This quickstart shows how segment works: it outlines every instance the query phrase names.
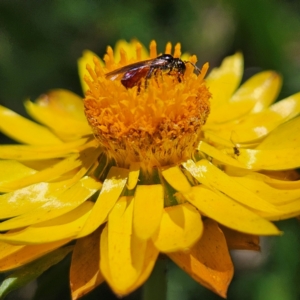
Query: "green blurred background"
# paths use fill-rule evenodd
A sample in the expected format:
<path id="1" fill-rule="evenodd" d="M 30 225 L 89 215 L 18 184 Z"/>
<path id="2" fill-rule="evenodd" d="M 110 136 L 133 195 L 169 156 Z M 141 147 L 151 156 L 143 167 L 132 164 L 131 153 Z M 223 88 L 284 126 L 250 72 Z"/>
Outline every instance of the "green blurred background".
<path id="1" fill-rule="evenodd" d="M 234 0 L 186 1 L 156 0 L 150 1 L 130 0 L 124 1 L 34 0 L 0 0 L 0 103 L 20 113 L 25 114 L 22 103 L 28 97 L 33 99 L 48 90 L 55 88 L 66 88 L 81 95 L 76 62 L 84 49 L 90 49 L 102 57 L 108 44 L 114 46 L 116 40 L 137 38 L 146 45 L 154 38 L 158 43 L 159 51 L 163 51 L 166 42 L 170 41 L 174 44 L 178 41 L 182 43 L 182 50 L 198 55 L 199 65 L 209 60 L 211 67 L 217 66 L 225 56 L 241 50 L 245 58 L 246 77 L 263 69 L 274 69 L 281 73 L 284 79 L 281 98 L 300 91 L 300 0 Z M 239 253 L 234 255 L 237 266 L 234 280 L 229 289 L 228 299 L 283 300 L 300 299 L 300 238 L 299 224 L 295 219 L 277 224 L 286 232 L 283 237 L 264 240 L 262 253 L 241 257 Z M 168 263 L 168 300 L 219 299 L 218 297 L 198 285 L 171 263 Z M 49 270 L 40 280 L 36 295 L 27 299 L 68 299 L 67 281 L 63 279 L 68 274 L 68 260 L 62 264 Z M 104 286 L 83 299 L 117 299 Z M 141 291 L 139 291 L 125 299 L 140 299 Z M 10 299 L 26 299 L 19 295 L 13 293 Z M 0 136 L 2 142 L 8 141 L 5 137 Z"/>

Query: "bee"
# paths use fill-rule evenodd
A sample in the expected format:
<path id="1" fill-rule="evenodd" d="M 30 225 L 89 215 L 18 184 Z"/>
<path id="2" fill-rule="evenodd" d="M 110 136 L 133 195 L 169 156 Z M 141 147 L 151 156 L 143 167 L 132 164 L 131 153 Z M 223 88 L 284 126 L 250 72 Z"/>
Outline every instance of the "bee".
<path id="1" fill-rule="evenodd" d="M 142 79 L 145 79 L 145 87 L 147 87 L 147 82 L 151 77 L 156 76 L 161 73 L 165 72 L 169 75 L 175 75 L 180 83 L 186 70 L 186 63 L 191 63 L 194 67 L 194 72 L 199 76 L 200 70 L 197 66 L 192 63 L 188 61 L 183 61 L 179 58 L 175 58 L 169 54 L 164 54 L 155 58 L 131 64 L 120 68 L 105 74 L 106 78 L 113 80 L 121 77 L 121 82 L 126 89 L 136 86 L 140 87 Z"/>

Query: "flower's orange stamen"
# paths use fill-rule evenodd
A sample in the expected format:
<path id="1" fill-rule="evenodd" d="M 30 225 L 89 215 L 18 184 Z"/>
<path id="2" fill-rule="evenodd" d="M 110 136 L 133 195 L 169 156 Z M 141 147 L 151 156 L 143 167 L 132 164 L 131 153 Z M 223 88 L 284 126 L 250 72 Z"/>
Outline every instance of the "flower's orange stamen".
<path id="1" fill-rule="evenodd" d="M 152 58 L 152 59 L 157 57 L 157 45 L 155 41 L 153 40 L 152 40 L 149 47 L 150 49 L 150 58 Z"/>
<path id="2" fill-rule="evenodd" d="M 176 58 L 180 58 L 181 54 L 181 45 L 182 44 L 178 43 L 175 45 L 174 54 L 173 56 Z"/>
<path id="3" fill-rule="evenodd" d="M 121 48 L 120 51 L 120 64 L 123 65 L 127 65 L 128 63 L 127 55 L 123 48 Z"/>
<path id="4" fill-rule="evenodd" d="M 90 89 L 86 94 L 84 103 L 86 116 L 95 136 L 108 156 L 116 161 L 119 166 L 127 167 L 134 162 L 139 162 L 142 168 L 149 172 L 156 166 L 161 167 L 173 164 L 177 164 L 192 157 L 195 150 L 201 138 L 201 127 L 205 124 L 210 108 L 209 100 L 210 94 L 203 81 L 204 76 L 207 69 L 207 64 L 203 67 L 201 75 L 197 77 L 191 72 L 186 72 L 183 82 L 178 82 L 176 75 L 165 74 L 155 75 L 148 79 L 146 89 L 142 79 L 141 86 L 125 89 L 118 78 L 111 80 L 106 79 L 99 61 L 95 60 L 95 72 L 89 66 L 88 70 L 90 74 L 86 81 Z M 156 57 L 156 42 L 150 42 L 150 53 Z M 175 46 L 175 55 L 180 55 L 180 43 Z M 171 43 L 165 48 L 171 51 Z M 111 61 L 111 57 L 109 53 L 106 60 Z M 121 57 L 121 64 L 126 61 Z M 120 56 L 125 58 L 125 53 Z M 196 56 L 191 60 L 196 61 Z"/>
<path id="5" fill-rule="evenodd" d="M 142 47 L 140 43 L 138 41 L 136 44 L 136 57 L 137 61 L 141 61 L 142 59 L 142 52 L 141 54 L 142 50 Z"/>
<path id="6" fill-rule="evenodd" d="M 114 63 L 115 63 L 114 57 L 114 53 L 113 49 L 109 46 L 107 48 L 107 53 L 109 57 L 111 62 Z"/>
<path id="7" fill-rule="evenodd" d="M 169 42 L 168 42 L 165 49 L 165 54 L 171 54 L 172 48 L 172 44 Z"/>
<path id="8" fill-rule="evenodd" d="M 198 79 L 199 81 L 203 81 L 205 76 L 206 76 L 206 74 L 209 68 L 209 63 L 207 62 L 202 66 L 199 76 L 198 74 Z"/>
<path id="9" fill-rule="evenodd" d="M 104 76 L 104 71 L 102 65 L 101 65 L 99 60 L 96 56 L 95 58 L 94 56 L 93 61 L 95 65 L 95 72 L 97 76 L 97 77 L 101 77 Z"/>
<path id="10" fill-rule="evenodd" d="M 105 54 L 103 59 L 107 68 L 110 69 L 112 67 L 113 63 L 113 61 L 111 61 L 111 59 L 108 54 Z"/>

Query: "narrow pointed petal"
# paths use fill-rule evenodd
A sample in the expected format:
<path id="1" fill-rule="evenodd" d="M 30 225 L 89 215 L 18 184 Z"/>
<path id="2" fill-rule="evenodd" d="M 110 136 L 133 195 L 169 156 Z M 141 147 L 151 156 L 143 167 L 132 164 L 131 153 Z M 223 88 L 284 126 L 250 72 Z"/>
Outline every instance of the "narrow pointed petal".
<path id="1" fill-rule="evenodd" d="M 224 193 L 238 202 L 242 204 L 260 211 L 277 211 L 275 207 L 246 188 L 235 181 L 229 176 L 225 173 L 209 162 L 204 159 L 194 163 L 191 159 L 182 165 L 191 173 L 191 175 L 195 178 L 201 183 L 210 188 L 218 190 Z"/>
<path id="2" fill-rule="evenodd" d="M 222 225 L 220 229 L 221 229 L 226 239 L 227 244 L 229 249 L 232 250 L 236 249 L 237 250 L 247 250 L 260 251 L 259 237 L 256 235 L 247 234 L 236 231 L 223 226 Z"/>
<path id="3" fill-rule="evenodd" d="M 222 297 L 226 298 L 227 289 L 233 275 L 233 266 L 227 247 L 225 238 L 222 232 L 218 227 L 217 223 L 208 219 L 204 223 L 204 233 L 201 239 L 191 248 L 189 252 L 180 252 L 168 253 L 168 256 L 181 268 L 190 275 L 193 279 Z"/>
<path id="4" fill-rule="evenodd" d="M 78 153 L 78 147 L 86 143 L 87 139 L 83 138 L 72 142 L 60 144 L 46 145 L 48 146 L 40 145 L 8 145 L 0 146 L 0 158 L 5 159 L 12 159 L 20 161 L 33 160 L 49 159 L 54 158 L 65 157 L 72 153 Z"/>
<path id="5" fill-rule="evenodd" d="M 162 185 L 138 185 L 134 197 L 134 202 L 133 225 L 133 229 L 136 235 L 140 238 L 146 240 L 152 236 L 159 226 L 163 212 L 164 202 L 164 193 Z"/>
<path id="6" fill-rule="evenodd" d="M 83 137 L 81 136 L 92 134 L 91 129 L 86 120 L 79 120 L 71 117 L 66 114 L 60 113 L 56 111 L 51 110 L 46 106 L 37 105 L 29 100 L 25 102 L 25 107 L 28 113 L 35 119 L 41 123 L 52 129 L 59 137 L 65 138 L 72 137 L 72 139 Z"/>
<path id="7" fill-rule="evenodd" d="M 190 190 L 191 186 L 186 177 L 182 172 L 178 166 L 174 166 L 176 167 L 171 167 L 161 172 L 163 176 L 169 184 L 176 190 L 180 192 L 187 192 Z"/>
<path id="8" fill-rule="evenodd" d="M 104 65 L 103 61 L 93 52 L 88 50 L 84 50 L 83 53 L 83 54 L 78 60 L 78 68 L 79 76 L 83 92 L 84 95 L 89 88 L 87 84 L 84 80 L 84 76 L 88 73 L 86 69 L 87 64 L 90 64 L 88 65 L 92 66 L 94 65 L 93 61 L 94 57 L 97 57 L 102 65 Z"/>
<path id="9" fill-rule="evenodd" d="M 54 219 L 32 226 L 31 226 L 19 231 L 9 232 L 4 234 L 0 234 L 0 241 L 4 241 L 9 242 L 20 244 L 39 244 L 48 243 L 70 238 L 70 239 L 75 238 L 78 233 L 82 228 L 89 217 L 93 206 L 93 202 L 87 201 L 80 206 L 64 215 Z"/>
<path id="10" fill-rule="evenodd" d="M 208 189 L 201 186 L 195 186 L 190 193 L 184 195 L 189 202 L 197 208 L 202 214 L 215 220 L 219 223 L 232 229 L 249 234 L 262 235 L 279 235 L 281 232 L 270 222 L 244 207 L 222 193 L 216 193 Z"/>
<path id="11" fill-rule="evenodd" d="M 22 143 L 33 145 L 52 145 L 62 144 L 62 141 L 57 137 L 47 128 L 34 122 L 27 119 L 4 107 L 0 105 L 0 130 L 5 134 L 15 140 Z"/>
<path id="12" fill-rule="evenodd" d="M 100 271 L 99 265 L 100 245 L 100 234 L 102 230 L 98 229 L 92 233 L 92 234 L 77 240 L 73 253 L 70 271 L 70 284 L 72 296 L 72 300 L 78 299 L 92 290 L 104 281 L 104 277 L 102 275 Z"/>
<path id="13" fill-rule="evenodd" d="M 98 198 L 87 222 L 81 232 L 79 233 L 78 238 L 89 234 L 92 232 L 102 224 L 104 223 L 109 213 L 119 198 L 127 182 L 129 170 L 116 167 L 111 167 L 111 168 L 104 182 Z"/>
<path id="14" fill-rule="evenodd" d="M 140 164 L 138 163 L 131 163 L 130 165 L 128 181 L 127 186 L 128 189 L 130 190 L 134 189 L 138 182 L 138 180 L 140 172 Z"/>
<path id="15" fill-rule="evenodd" d="M 15 248 L 16 251 L 12 251 L 12 253 L 5 255 L 2 250 L 0 256 L 1 257 L 0 262 L 0 271 L 6 271 L 20 267 L 58 248 L 70 242 L 70 239 L 64 239 L 66 240 L 57 241 L 49 243 L 38 245 L 13 245 L 7 243 L 8 247 Z"/>
<path id="16" fill-rule="evenodd" d="M 79 181 L 71 187 L 67 189 L 63 192 L 59 191 L 58 193 L 53 192 L 53 194 L 48 195 L 48 201 L 44 204 L 26 213 L 16 217 L 0 223 L 0 229 L 1 231 L 24 227 L 30 225 L 53 219 L 68 212 L 72 210 L 80 205 L 96 192 L 102 185 L 93 179 L 89 177 L 84 177 Z M 11 213 L 12 214 L 16 213 L 13 210 Z"/>
<path id="17" fill-rule="evenodd" d="M 206 83 L 209 88 L 209 91 L 212 93 L 214 101 L 212 103 L 213 107 L 218 107 L 228 102 L 230 98 L 234 92 L 237 88 L 241 80 L 243 71 L 243 58 L 241 53 L 237 53 L 234 55 L 230 56 L 223 60 L 222 65 L 218 68 L 213 69 L 207 77 L 206 79 Z"/>
<path id="18" fill-rule="evenodd" d="M 199 212 L 192 205 L 188 203 L 183 204 L 169 207 L 165 208 L 162 218 L 161 223 L 159 228 L 152 238 L 153 241 L 156 248 L 162 252 L 167 252 L 182 251 L 188 249 L 195 244 L 197 240 L 201 237 L 203 230 L 203 226 Z"/>

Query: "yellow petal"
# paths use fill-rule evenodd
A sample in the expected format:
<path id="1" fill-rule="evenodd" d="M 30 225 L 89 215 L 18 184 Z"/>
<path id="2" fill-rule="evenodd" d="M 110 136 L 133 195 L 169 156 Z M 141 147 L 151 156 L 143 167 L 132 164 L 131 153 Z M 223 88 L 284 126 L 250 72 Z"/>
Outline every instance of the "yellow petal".
<path id="1" fill-rule="evenodd" d="M 155 265 L 155 263 L 159 254 L 159 252 L 154 246 L 152 240 L 148 240 L 146 246 L 144 258 L 144 263 L 140 274 L 136 282 L 129 288 L 128 288 L 127 292 L 130 293 L 134 291 L 138 288 L 147 280 L 151 273 Z M 135 247 L 136 252 L 135 256 L 136 255 L 140 256 L 140 250 Z"/>
<path id="2" fill-rule="evenodd" d="M 87 139 L 80 139 L 73 142 L 65 143 L 57 145 L 58 144 L 49 145 L 43 146 L 45 145 L 8 145 L 0 146 L 0 158 L 5 159 L 14 159 L 19 161 L 49 159 L 54 158 L 65 157 L 71 153 L 78 153 L 78 147 L 86 143 Z"/>
<path id="3" fill-rule="evenodd" d="M 297 199 L 297 200 L 278 206 L 277 207 L 279 212 L 275 213 L 277 212 L 272 213 L 270 212 L 264 212 L 260 213 L 261 216 L 268 219 L 269 220 L 276 221 L 283 220 L 299 216 L 300 214 L 300 198 Z"/>
<path id="4" fill-rule="evenodd" d="M 62 144 L 62 141 L 58 138 L 47 128 L 31 121 L 0 105 L 0 130 L 5 134 L 15 140 L 22 143 L 34 145 L 52 145 Z"/>
<path id="5" fill-rule="evenodd" d="M 235 181 L 229 176 L 225 173 L 220 170 L 215 166 L 206 160 L 204 159 L 194 163 L 191 159 L 182 165 L 191 173 L 191 175 L 195 178 L 201 183 L 209 188 L 218 190 L 224 193 L 238 202 L 242 203 L 242 204 L 257 210 L 266 211 L 277 211 L 275 207 L 246 188 L 239 184 Z"/>
<path id="6" fill-rule="evenodd" d="M 138 180 L 140 172 L 140 164 L 138 163 L 134 163 L 134 162 L 130 164 L 129 175 L 127 186 L 128 189 L 130 190 L 134 189 L 138 182 Z"/>
<path id="7" fill-rule="evenodd" d="M 64 215 L 46 222 L 41 223 L 37 225 L 28 227 L 24 229 L 13 233 L 9 232 L 5 234 L 0 234 L 0 241 L 5 241 L 20 244 L 39 244 L 48 243 L 70 238 L 74 238 L 82 228 L 87 220 L 93 207 L 93 202 L 87 201 L 80 206 Z"/>
<path id="8" fill-rule="evenodd" d="M 165 208 L 162 218 L 160 226 L 156 233 L 152 239 L 156 248 L 162 252 L 172 252 L 176 251 L 189 249 L 200 237 L 202 235 L 203 227 L 200 214 L 193 206 L 188 203 L 182 204 Z"/>
<path id="9" fill-rule="evenodd" d="M 98 198 L 87 222 L 81 232 L 79 233 L 78 238 L 89 234 L 97 228 L 103 223 L 104 223 L 109 213 L 114 206 L 121 194 L 126 184 L 128 178 L 129 170 L 116 167 L 111 167 L 111 168 L 104 182 Z"/>
<path id="10" fill-rule="evenodd" d="M 233 96 L 229 102 L 242 102 L 251 99 L 255 104 L 252 110 L 252 113 L 256 113 L 262 110 L 267 107 L 274 102 L 280 90 L 282 83 L 282 79 L 280 75 L 275 72 L 271 71 L 265 71 L 257 74 L 253 76 L 244 83 Z"/>
<path id="11" fill-rule="evenodd" d="M 93 163 L 94 165 L 102 150 L 91 143 L 88 143 L 84 146 L 88 148 L 83 150 L 78 154 L 71 155 L 65 159 L 61 160 L 53 161 L 48 165 L 48 161 L 46 161 L 45 168 L 43 168 L 44 161 L 34 164 L 43 169 L 39 172 L 35 172 L 33 169 L 34 173 L 15 180 L 11 180 L 10 182 L 5 182 L 1 183 L 1 177 L 0 180 L 0 191 L 8 192 L 41 182 L 47 181 L 58 180 L 63 181 L 69 178 L 69 185 L 76 182 L 85 175 L 90 168 Z M 8 177 L 14 169 L 10 170 L 8 168 L 7 177 Z M 2 163 L 5 167 L 5 163 L 1 162 L 8 162 L 6 161 L 0 161 L 0 168 Z M 14 165 L 18 164 L 21 165 L 21 164 L 15 161 Z M 19 174 L 22 174 L 21 169 Z"/>
<path id="12" fill-rule="evenodd" d="M 219 193 L 218 194 L 208 189 L 201 186 L 195 186 L 190 193 L 184 195 L 189 202 L 199 209 L 200 212 L 209 217 L 215 220 L 219 223 L 232 229 L 249 234 L 264 235 L 277 235 L 281 233 L 272 223 L 262 218 L 256 214 L 242 206 L 223 194 Z"/>
<path id="13" fill-rule="evenodd" d="M 227 289 L 233 275 L 233 266 L 227 247 L 226 241 L 224 236 L 214 221 L 208 219 L 204 223 L 204 232 L 202 237 L 187 253 L 183 252 L 168 253 L 168 256 L 181 268 L 191 276 L 191 277 L 202 285 L 213 291 L 222 297 L 226 298 Z"/>
<path id="14" fill-rule="evenodd" d="M 37 171 L 28 167 L 24 165 L 19 162 L 12 160 L 0 160 L 0 171 L 1 169 L 0 176 L 0 192 L 5 192 L 6 190 L 2 188 L 4 184 L 5 185 L 11 182 L 16 181 L 24 177 L 26 177 L 35 174 Z"/>
<path id="15" fill-rule="evenodd" d="M 59 191 L 63 191 L 67 188 L 64 186 L 64 182 L 58 183 L 43 183 L 36 184 L 7 194 L 0 195 L 0 204 L 1 208 L 0 213 L 0 219 L 4 219 L 23 214 L 31 211 L 40 206 L 45 202 L 49 201 L 49 195 L 55 192 Z"/>
<path id="16" fill-rule="evenodd" d="M 278 127 L 267 136 L 259 145 L 256 149 L 261 150 L 287 149 L 294 148 L 300 148 L 300 117 L 297 117 L 283 124 Z M 300 98 L 300 92 L 299 95 Z"/>
<path id="17" fill-rule="evenodd" d="M 215 122 L 219 124 L 222 123 L 236 120 L 251 112 L 259 112 L 264 108 L 266 104 L 272 103 L 276 98 L 280 89 L 281 85 L 281 79 L 277 73 L 270 71 L 265 71 L 267 72 L 262 72 L 252 77 L 243 84 L 233 96 L 228 103 L 218 107 L 217 109 L 213 110 L 208 120 L 208 124 Z"/>
<path id="18" fill-rule="evenodd" d="M 98 229 L 90 235 L 77 240 L 73 251 L 72 260 L 70 271 L 70 284 L 72 295 L 72 299 L 78 299 L 92 290 L 104 281 L 104 278 L 101 273 L 99 267 L 100 243 L 100 235 L 101 231 Z"/>
<path id="19" fill-rule="evenodd" d="M 103 258 L 108 260 L 107 267 L 109 269 L 107 278 L 106 279 L 115 293 L 121 296 L 128 294 L 139 278 L 145 263 L 145 256 L 148 242 L 140 239 L 132 231 L 133 204 L 132 197 L 121 197 L 109 215 L 108 222 L 107 252 L 104 257 L 101 257 L 101 262 Z M 107 270 L 105 267 L 103 273 L 106 278 Z M 101 238 L 101 248 L 102 246 L 102 236 Z"/>
<path id="20" fill-rule="evenodd" d="M 220 229 L 221 229 L 226 239 L 227 244 L 229 249 L 245 250 L 249 250 L 260 251 L 259 237 L 256 235 L 252 235 L 239 232 L 228 228 L 223 226 L 222 225 Z"/>
<path id="21" fill-rule="evenodd" d="M 53 113 L 67 116 L 70 118 L 76 119 L 80 121 L 86 122 L 86 118 L 84 112 L 83 99 L 74 93 L 68 90 L 60 89 L 50 90 L 47 94 L 41 96 L 35 101 L 36 105 L 47 107 L 47 109 L 52 111 Z"/>
<path id="22" fill-rule="evenodd" d="M 28 212 L 16 217 L 0 223 L 0 230 L 6 230 L 18 228 L 23 227 L 41 222 L 55 218 L 66 213 L 79 206 L 98 190 L 101 188 L 101 184 L 97 182 L 93 179 L 89 177 L 85 177 L 71 187 L 67 189 L 63 192 L 60 190 L 51 194 L 44 195 L 45 199 L 47 196 L 47 201 L 42 205 Z M 11 210 L 11 214 L 15 214 L 15 212 Z M 20 193 L 20 190 L 16 191 Z M 9 199 L 13 199 L 12 197 Z"/>
<path id="23" fill-rule="evenodd" d="M 128 43 L 127 41 L 123 40 L 119 40 L 116 44 L 114 50 L 114 54 L 115 62 L 118 63 L 120 62 L 121 58 L 121 57 L 120 53 L 121 49 L 125 52 L 128 57 L 126 57 L 130 60 L 137 57 L 136 51 L 136 47 L 138 42 L 137 40 L 132 40 L 132 41 Z M 140 44 L 141 48 L 141 55 L 140 60 L 145 60 L 149 58 L 147 49 L 146 49 L 144 45 Z"/>
<path id="24" fill-rule="evenodd" d="M 27 246 L 23 245 L 19 245 L 9 244 L 4 242 L 0 242 L 0 256 L 2 261 L 4 258 L 9 256 L 12 255 Z M 2 267 L 2 264 L 1 265 Z"/>
<path id="25" fill-rule="evenodd" d="M 133 225 L 133 229 L 135 233 L 139 238 L 147 240 L 152 236 L 159 226 L 161 219 L 163 211 L 164 203 L 164 193 L 162 185 L 138 185 L 134 197 L 134 204 Z"/>
<path id="26" fill-rule="evenodd" d="M 241 80 L 243 71 L 243 58 L 241 53 L 236 53 L 236 54 L 228 57 L 224 59 L 220 67 L 212 70 L 206 79 L 206 83 L 209 88 L 209 91 L 213 94 L 212 107 L 215 108 L 224 104 L 228 102 L 231 96 L 237 88 Z M 214 109 L 211 110 L 214 111 Z"/>
<path id="27" fill-rule="evenodd" d="M 300 180 L 290 181 L 284 180 L 285 178 L 282 180 L 270 177 L 264 174 L 256 173 L 257 172 L 252 172 L 249 176 L 252 178 L 260 180 L 262 180 L 268 184 L 275 188 L 284 189 L 299 189 L 300 187 Z"/>
<path id="28" fill-rule="evenodd" d="M 68 172 L 80 166 L 82 161 L 78 160 L 79 156 L 78 154 L 74 154 L 51 166 L 51 167 L 47 168 L 42 171 L 11 182 L 8 184 L 0 184 L 0 188 L 8 190 L 14 190 L 22 188 L 39 182 L 47 181 L 51 181 Z"/>
<path id="29" fill-rule="evenodd" d="M 268 150 L 244 149 L 239 149 L 239 155 L 236 159 L 246 167 L 244 168 L 259 170 L 281 170 L 292 169 L 296 168 L 300 166 L 300 147 L 292 148 Z"/>
<path id="30" fill-rule="evenodd" d="M 10 254 L 6 255 L 0 250 L 0 271 L 5 271 L 13 269 L 19 267 L 36 259 L 56 249 L 69 242 L 70 242 L 70 239 L 64 239 L 66 240 L 57 241 L 49 243 L 38 245 L 16 245 L 6 244 L 10 248 L 16 249 L 16 251 L 12 251 Z M 0 247 L 1 247 L 1 242 Z"/>
<path id="31" fill-rule="evenodd" d="M 88 73 L 86 69 L 87 64 L 89 64 L 91 66 L 95 65 L 94 64 L 93 60 L 95 56 L 96 57 L 98 58 L 102 66 L 103 65 L 104 65 L 103 61 L 94 53 L 93 52 L 88 50 L 84 50 L 83 53 L 82 58 L 81 56 L 78 60 L 78 70 L 81 84 L 83 92 L 84 95 L 89 88 L 85 81 L 84 80 L 84 76 Z"/>
<path id="32" fill-rule="evenodd" d="M 180 192 L 187 192 L 190 190 L 191 186 L 187 179 L 178 166 L 174 166 L 166 169 L 162 171 L 162 174 L 163 176 L 170 185 L 176 190 Z"/>
<path id="33" fill-rule="evenodd" d="M 255 193 L 260 197 L 266 200 L 271 203 L 276 204 L 284 204 L 300 198 L 300 189 L 278 189 L 271 186 L 260 180 L 256 180 L 252 178 L 248 177 L 234 177 L 234 180 L 248 189 Z"/>
<path id="34" fill-rule="evenodd" d="M 132 260 L 131 247 L 132 226 L 133 204 L 132 198 L 128 197 L 122 197 L 114 207 L 109 216 L 108 221 L 108 256 L 110 273 L 112 281 L 111 284 L 113 289 L 117 289 L 118 293 L 123 294 L 121 295 L 127 294 L 127 288 L 131 286 L 137 279 L 142 267 L 141 260 L 136 266 Z M 142 256 L 144 253 L 144 249 L 145 243 L 143 243 L 140 250 Z"/>
<path id="35" fill-rule="evenodd" d="M 79 120 L 67 115 L 63 113 L 58 113 L 57 111 L 51 110 L 46 106 L 39 105 L 27 100 L 25 103 L 25 107 L 28 113 L 35 119 L 41 123 L 52 129 L 57 135 L 65 139 L 69 137 L 73 139 L 79 138 L 83 136 L 91 134 L 91 129 L 86 120 Z"/>
<path id="36" fill-rule="evenodd" d="M 235 126 L 233 126 L 227 134 L 227 138 L 229 138 L 233 131 L 234 133 L 234 138 L 236 143 L 243 143 L 250 142 L 256 140 L 265 136 L 271 132 L 282 123 L 296 116 L 300 111 L 300 93 L 298 93 L 276 103 L 267 109 L 259 113 L 253 114 L 247 117 Z M 295 129 L 288 135 L 295 133 Z M 226 137 L 225 133 L 221 136 Z"/>
<path id="37" fill-rule="evenodd" d="M 120 290 L 118 283 L 112 278 L 110 269 L 109 250 L 108 226 L 106 225 L 103 230 L 101 234 L 100 247 L 100 265 L 101 271 L 105 278 L 108 283 L 116 294 L 121 296 L 127 294 L 128 294 L 136 289 L 147 280 L 153 268 L 158 255 L 158 250 L 154 246 L 151 240 L 145 241 L 138 239 L 133 233 L 131 242 L 131 246 L 132 263 L 135 267 L 136 263 L 133 262 L 140 262 L 141 259 L 143 259 L 142 269 L 141 269 L 136 281 L 130 286 L 125 286 L 125 290 Z M 133 268 L 130 265 L 129 268 Z M 118 246 L 118 248 L 120 247 L 119 243 Z M 120 243 L 118 241 L 115 242 Z"/>
<path id="38" fill-rule="evenodd" d="M 239 162 L 234 158 L 221 151 L 214 147 L 208 144 L 201 140 L 198 146 L 198 150 L 203 152 L 208 155 L 216 159 L 226 165 L 229 165 L 240 168 L 244 167 L 244 165 Z M 232 150 L 232 156 L 234 152 L 234 151 L 233 147 L 231 147 L 230 150 Z"/>

